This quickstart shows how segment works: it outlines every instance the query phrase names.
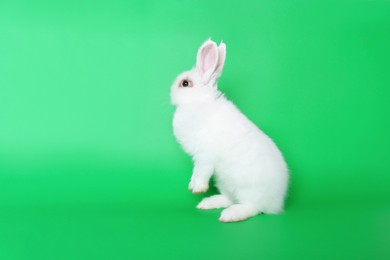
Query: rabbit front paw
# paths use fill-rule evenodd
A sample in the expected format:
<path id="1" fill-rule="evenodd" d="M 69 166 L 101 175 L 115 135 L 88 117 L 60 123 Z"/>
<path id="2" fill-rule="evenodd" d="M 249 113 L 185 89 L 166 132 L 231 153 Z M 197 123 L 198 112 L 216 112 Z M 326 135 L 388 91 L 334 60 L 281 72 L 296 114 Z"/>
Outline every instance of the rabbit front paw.
<path id="1" fill-rule="evenodd" d="M 203 193 L 207 191 L 209 187 L 208 183 L 204 183 L 200 182 L 190 181 L 188 189 L 193 191 L 192 192 L 192 193 L 197 194 Z"/>

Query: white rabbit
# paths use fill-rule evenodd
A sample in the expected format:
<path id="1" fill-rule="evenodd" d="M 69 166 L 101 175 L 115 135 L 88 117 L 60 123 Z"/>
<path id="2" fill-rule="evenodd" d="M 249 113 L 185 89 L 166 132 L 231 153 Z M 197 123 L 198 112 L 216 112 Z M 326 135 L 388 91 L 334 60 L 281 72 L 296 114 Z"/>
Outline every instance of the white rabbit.
<path id="1" fill-rule="evenodd" d="M 286 164 L 282 155 L 272 140 L 260 130 L 228 100 L 217 88 L 217 80 L 221 74 L 224 65 L 226 54 L 226 46 L 222 41 L 219 46 L 213 41 L 209 39 L 199 48 L 197 56 L 196 67 L 179 75 L 172 86 L 171 93 L 171 103 L 177 107 L 173 119 L 174 134 L 176 138 L 186 152 L 193 157 L 194 169 L 188 188 L 194 193 L 207 192 L 210 178 L 214 173 L 216 185 L 221 194 L 205 198 L 196 206 L 200 209 L 227 208 L 222 211 L 219 220 L 223 222 L 232 222 L 244 220 L 260 213 L 276 214 L 282 212 L 288 183 L 288 172 Z"/>

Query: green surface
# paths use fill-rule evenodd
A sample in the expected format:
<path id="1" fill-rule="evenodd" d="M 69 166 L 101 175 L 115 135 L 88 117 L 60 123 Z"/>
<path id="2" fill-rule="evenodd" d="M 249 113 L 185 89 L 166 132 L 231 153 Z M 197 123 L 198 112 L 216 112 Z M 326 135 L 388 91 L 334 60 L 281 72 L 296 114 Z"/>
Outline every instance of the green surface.
<path id="1" fill-rule="evenodd" d="M 382 1 L 186 1 L 2 1 L 0 5 L 0 260 L 71 259 L 245 259 L 390 259 L 390 176 L 388 160 L 390 141 L 389 103 L 390 93 L 390 1 Z M 224 40 L 227 45 L 227 62 L 219 86 L 244 113 L 274 139 L 283 152 L 291 170 L 291 185 L 285 214 L 275 216 L 261 215 L 241 223 L 223 224 L 216 221 L 221 210 L 199 211 L 194 208 L 202 196 L 190 194 L 187 188 L 192 166 L 191 160 L 183 153 L 172 134 L 171 119 L 174 109 L 169 102 L 170 85 L 177 74 L 194 66 L 197 47 L 210 36 L 217 41 Z"/>

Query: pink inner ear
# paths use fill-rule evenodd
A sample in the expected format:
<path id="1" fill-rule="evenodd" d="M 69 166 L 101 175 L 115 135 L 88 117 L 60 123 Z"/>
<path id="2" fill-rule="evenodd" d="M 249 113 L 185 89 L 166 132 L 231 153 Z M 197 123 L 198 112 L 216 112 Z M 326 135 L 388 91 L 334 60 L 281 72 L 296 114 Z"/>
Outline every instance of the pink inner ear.
<path id="1" fill-rule="evenodd" d="M 202 50 L 201 55 L 201 69 L 204 74 L 213 68 L 215 65 L 217 57 L 216 56 L 216 52 L 213 45 L 209 45 Z"/>

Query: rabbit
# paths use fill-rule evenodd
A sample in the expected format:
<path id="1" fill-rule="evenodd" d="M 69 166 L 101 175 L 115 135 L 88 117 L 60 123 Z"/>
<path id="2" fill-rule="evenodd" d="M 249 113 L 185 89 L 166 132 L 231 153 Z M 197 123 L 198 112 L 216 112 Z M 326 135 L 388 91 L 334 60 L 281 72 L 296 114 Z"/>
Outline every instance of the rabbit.
<path id="1" fill-rule="evenodd" d="M 213 41 L 209 39 L 202 44 L 197 53 L 196 66 L 191 70 L 181 73 L 172 84 L 170 95 L 172 104 L 176 107 L 173 118 L 173 134 L 186 153 L 192 157 L 194 164 L 193 173 L 188 187 L 194 194 L 206 192 L 209 186 L 209 180 L 214 174 L 215 184 L 220 194 L 205 198 L 196 207 L 203 210 L 219 208 L 226 208 L 220 213 L 219 222 L 235 222 L 244 220 L 261 213 L 268 214 L 277 214 L 283 212 L 284 202 L 288 186 L 288 170 L 284 158 L 274 142 L 253 123 L 230 101 L 217 89 L 217 80 L 221 75 L 226 56 L 226 45 L 222 42 L 218 45 Z"/>

